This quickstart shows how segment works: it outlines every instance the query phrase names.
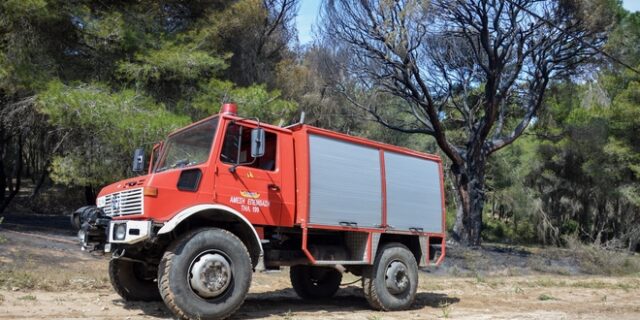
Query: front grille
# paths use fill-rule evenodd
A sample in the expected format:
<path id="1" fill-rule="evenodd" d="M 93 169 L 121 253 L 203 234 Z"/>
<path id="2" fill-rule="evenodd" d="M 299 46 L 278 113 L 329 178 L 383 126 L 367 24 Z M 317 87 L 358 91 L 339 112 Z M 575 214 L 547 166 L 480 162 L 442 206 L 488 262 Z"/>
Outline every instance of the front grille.
<path id="1" fill-rule="evenodd" d="M 103 210 L 107 216 L 116 216 L 138 214 L 143 213 L 143 191 L 142 187 L 137 189 L 132 189 L 106 195 L 105 197 Z"/>

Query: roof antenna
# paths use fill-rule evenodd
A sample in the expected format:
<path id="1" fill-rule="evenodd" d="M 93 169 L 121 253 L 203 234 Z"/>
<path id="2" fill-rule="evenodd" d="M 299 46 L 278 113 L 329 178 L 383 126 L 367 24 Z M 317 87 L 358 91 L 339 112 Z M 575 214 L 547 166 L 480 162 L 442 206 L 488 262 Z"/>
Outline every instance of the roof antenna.
<path id="1" fill-rule="evenodd" d="M 300 118 L 298 122 L 290 125 L 284 128 L 290 128 L 299 125 L 304 124 L 305 117 L 305 113 L 306 112 L 302 111 L 301 112 Z"/>

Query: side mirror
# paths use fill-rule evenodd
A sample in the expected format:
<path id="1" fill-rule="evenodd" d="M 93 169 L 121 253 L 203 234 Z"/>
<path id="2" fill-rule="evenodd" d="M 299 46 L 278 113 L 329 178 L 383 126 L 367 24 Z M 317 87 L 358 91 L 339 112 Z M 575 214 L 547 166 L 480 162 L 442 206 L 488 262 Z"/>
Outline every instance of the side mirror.
<path id="1" fill-rule="evenodd" d="M 263 156 L 265 152 L 265 132 L 263 128 L 257 127 L 259 128 L 252 129 L 251 134 L 251 157 L 258 158 Z"/>
<path id="2" fill-rule="evenodd" d="M 134 155 L 132 169 L 133 172 L 140 172 L 144 171 L 144 149 L 142 148 L 138 148 L 134 151 Z"/>

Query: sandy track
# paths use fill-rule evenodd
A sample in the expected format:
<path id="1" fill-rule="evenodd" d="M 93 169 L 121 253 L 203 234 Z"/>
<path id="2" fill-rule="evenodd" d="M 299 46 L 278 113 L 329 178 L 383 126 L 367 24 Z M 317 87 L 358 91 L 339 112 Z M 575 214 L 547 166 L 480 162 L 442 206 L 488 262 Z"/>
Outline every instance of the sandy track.
<path id="1" fill-rule="evenodd" d="M 250 294 L 242 308 L 234 315 L 233 319 L 368 319 L 436 319 L 440 318 L 463 319 L 640 319 L 640 277 L 599 277 L 543 275 L 470 277 L 462 278 L 439 274 L 422 273 L 419 293 L 413 310 L 398 312 L 375 312 L 369 309 L 359 287 L 354 285 L 341 289 L 335 299 L 308 302 L 298 299 L 290 286 L 287 271 L 276 273 L 255 273 Z M 0 246 L 0 319 L 170 319 L 171 315 L 162 303 L 127 303 L 115 294 L 107 281 L 107 259 L 93 257 L 79 251 L 69 233 L 52 233 L 40 230 L 12 230 L 0 229 L 0 236 L 7 238 Z M 346 275 L 344 282 L 357 280 L 354 276 Z"/>
<path id="2" fill-rule="evenodd" d="M 421 319 L 449 318 L 454 319 L 640 319 L 638 279 L 614 278 L 515 277 L 486 278 L 483 283 L 471 278 L 458 279 L 442 278 L 430 279 L 429 283 L 423 283 L 414 310 L 382 313 L 370 311 L 357 286 L 343 289 L 336 298 L 324 301 L 306 302 L 299 300 L 289 287 L 285 274 L 255 275 L 251 292 L 244 305 L 233 318 L 238 319 Z M 110 288 L 84 291 L 68 290 L 58 292 L 34 291 L 0 291 L 5 300 L 0 306 L 0 319 L 152 319 L 171 319 L 170 314 L 162 303 L 129 303 L 122 301 Z M 636 288 L 625 287 L 631 282 Z"/>

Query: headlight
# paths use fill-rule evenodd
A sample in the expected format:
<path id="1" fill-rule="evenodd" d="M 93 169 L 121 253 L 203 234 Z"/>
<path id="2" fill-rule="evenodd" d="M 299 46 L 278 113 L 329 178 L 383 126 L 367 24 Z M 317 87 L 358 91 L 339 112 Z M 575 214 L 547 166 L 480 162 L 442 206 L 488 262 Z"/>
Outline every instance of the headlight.
<path id="1" fill-rule="evenodd" d="M 120 224 L 115 224 L 114 227 L 113 236 L 114 234 L 114 240 L 116 240 L 120 241 L 125 239 L 126 235 L 126 223 L 122 223 Z"/>
<path id="2" fill-rule="evenodd" d="M 104 196 L 100 197 L 98 197 L 96 201 L 96 206 L 100 208 L 102 208 L 106 206 L 106 197 Z"/>

